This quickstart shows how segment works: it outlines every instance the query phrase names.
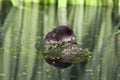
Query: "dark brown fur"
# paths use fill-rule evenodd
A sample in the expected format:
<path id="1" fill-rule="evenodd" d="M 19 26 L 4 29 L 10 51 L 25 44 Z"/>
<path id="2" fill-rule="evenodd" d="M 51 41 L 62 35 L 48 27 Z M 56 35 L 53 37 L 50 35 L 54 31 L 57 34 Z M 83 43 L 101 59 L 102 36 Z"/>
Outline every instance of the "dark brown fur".
<path id="1" fill-rule="evenodd" d="M 53 44 L 51 45 L 57 44 L 61 42 L 68 43 L 76 43 L 75 36 L 72 30 L 73 29 L 68 28 L 70 27 L 64 26 L 59 26 L 52 31 L 47 34 L 44 41 L 44 45 L 49 45 Z"/>

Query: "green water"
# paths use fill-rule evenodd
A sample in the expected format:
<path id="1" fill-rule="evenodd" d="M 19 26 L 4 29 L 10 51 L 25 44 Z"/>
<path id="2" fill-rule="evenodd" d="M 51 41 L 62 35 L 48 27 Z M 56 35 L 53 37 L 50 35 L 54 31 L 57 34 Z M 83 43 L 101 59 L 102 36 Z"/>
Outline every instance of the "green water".
<path id="1" fill-rule="evenodd" d="M 5 3 L 5 4 L 1 6 L 0 11 L 0 80 L 120 80 L 120 34 L 119 30 L 120 26 L 120 8 L 106 7 L 94 7 L 74 6 L 70 6 L 66 9 L 67 8 L 57 8 L 57 6 L 53 5 L 40 6 L 39 4 L 25 5 L 21 5 L 19 8 L 13 7 L 9 3 Z M 92 54 L 92 59 L 85 63 L 78 63 L 74 64 L 70 67 L 65 69 L 62 69 L 56 68 L 48 64 L 44 61 L 43 55 L 44 49 L 42 43 L 46 34 L 58 25 L 67 25 L 71 27 L 75 33 L 77 41 L 83 48 L 87 48 Z"/>

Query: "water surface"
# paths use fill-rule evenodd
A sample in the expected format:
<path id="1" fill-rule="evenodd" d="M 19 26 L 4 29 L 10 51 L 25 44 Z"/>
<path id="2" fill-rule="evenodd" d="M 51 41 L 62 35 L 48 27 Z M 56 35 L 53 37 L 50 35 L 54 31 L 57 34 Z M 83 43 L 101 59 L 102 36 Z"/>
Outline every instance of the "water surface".
<path id="1" fill-rule="evenodd" d="M 7 3 L 8 6 L 6 8 L 3 4 L 1 11 L 0 12 L 1 13 L 0 18 L 1 23 L 0 24 L 0 80 L 120 80 L 120 62 L 119 64 L 120 58 L 120 32 L 119 34 L 118 30 L 120 27 L 120 17 L 119 13 L 120 9 L 119 8 L 107 7 L 96 7 L 91 6 L 87 7 L 79 6 L 70 6 L 66 8 L 57 8 L 57 6 L 53 5 L 40 6 L 39 4 L 27 5 L 22 6 L 18 8 L 10 6 L 11 5 Z M 43 56 L 44 48 L 42 43 L 46 34 L 53 29 L 59 25 L 67 25 L 71 27 L 75 33 L 78 44 L 80 44 L 83 48 L 87 48 L 93 54 L 91 60 L 85 63 L 78 63 L 74 64 L 70 67 L 65 69 L 62 69 L 56 68 L 50 65 L 45 62 Z"/>

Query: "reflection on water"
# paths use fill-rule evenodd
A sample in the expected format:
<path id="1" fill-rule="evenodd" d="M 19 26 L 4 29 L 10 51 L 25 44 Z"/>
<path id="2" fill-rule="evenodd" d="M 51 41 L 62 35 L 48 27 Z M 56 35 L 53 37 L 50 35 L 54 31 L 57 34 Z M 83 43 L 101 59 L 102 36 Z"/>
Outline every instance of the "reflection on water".
<path id="1" fill-rule="evenodd" d="M 3 22 L 0 25 L 0 76 L 0 80 L 119 80 L 120 78 L 120 63 L 119 65 L 120 57 L 120 32 L 116 32 L 118 31 L 118 27 L 120 27 L 120 18 L 118 14 L 118 9 L 114 9 L 111 7 L 106 8 L 104 7 L 91 7 L 75 6 L 71 6 L 67 8 L 68 9 L 62 8 L 56 9 L 56 6 L 52 5 L 48 6 L 40 6 L 36 4 L 31 5 L 33 6 L 27 5 L 23 8 L 16 8 L 12 7 L 9 11 L 10 12 L 3 12 L 1 16 L 5 18 L 1 18 Z M 59 69 L 52 66 L 51 66 L 44 61 L 43 56 L 44 49 L 42 43 L 44 36 L 50 31 L 58 25 L 69 25 L 74 31 L 76 35 L 77 41 L 83 48 L 87 48 L 92 52 L 93 56 L 91 60 L 86 63 L 78 63 L 66 69 Z"/>

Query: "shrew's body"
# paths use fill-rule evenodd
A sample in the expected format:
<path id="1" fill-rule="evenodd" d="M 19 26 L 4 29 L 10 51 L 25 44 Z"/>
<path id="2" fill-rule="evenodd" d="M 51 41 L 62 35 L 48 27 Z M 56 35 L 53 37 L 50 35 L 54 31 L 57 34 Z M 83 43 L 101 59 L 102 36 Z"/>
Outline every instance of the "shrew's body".
<path id="1" fill-rule="evenodd" d="M 63 43 L 68 43 L 75 44 L 76 42 L 75 36 L 73 30 L 72 32 L 72 28 L 71 30 L 68 26 L 59 26 L 54 29 L 52 30 L 54 31 L 48 32 L 48 33 L 45 38 L 44 42 L 44 46 L 49 45 L 54 45 L 58 44 L 62 42 Z M 72 63 L 69 63 L 61 62 L 61 59 L 58 59 L 54 60 L 56 59 L 53 60 L 46 58 L 45 59 L 47 63 L 52 65 L 56 67 L 62 68 L 66 68 L 72 65 Z"/>

